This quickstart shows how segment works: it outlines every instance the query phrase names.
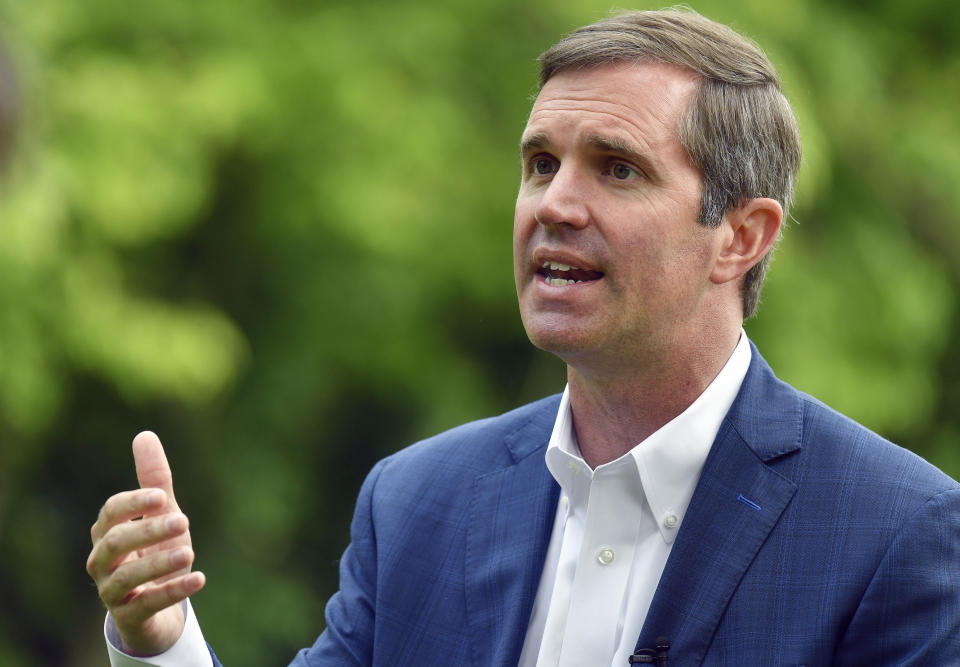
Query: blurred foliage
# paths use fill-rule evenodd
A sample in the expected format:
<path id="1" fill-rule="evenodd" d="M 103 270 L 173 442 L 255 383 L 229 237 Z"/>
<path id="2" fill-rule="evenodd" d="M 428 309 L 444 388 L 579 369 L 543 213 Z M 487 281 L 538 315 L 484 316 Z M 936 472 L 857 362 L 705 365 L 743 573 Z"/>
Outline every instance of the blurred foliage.
<path id="1" fill-rule="evenodd" d="M 517 172 L 516 145 L 534 89 L 536 55 L 565 32 L 607 14 L 610 5 L 593 0 L 558 3 L 251 0 L 122 4 L 111 0 L 0 0 L 0 30 L 19 76 L 22 100 L 18 150 L 0 193 L 0 659 L 2 665 L 106 665 L 97 597 L 84 571 L 89 527 L 106 495 L 135 485 L 128 442 L 140 428 L 156 429 L 166 444 L 209 588 L 194 601 L 207 636 L 230 666 L 282 664 L 320 631 L 359 482 L 374 460 L 419 437 L 563 388 L 563 366 L 527 344 L 515 311 L 509 248 Z M 955 122 L 960 103 L 960 13 L 944 0 L 857 2 L 718 0 L 695 3 L 696 9 L 757 39 L 779 66 L 805 136 L 805 162 L 793 217 L 777 255 L 761 309 L 747 329 L 780 376 L 960 476 L 960 321 L 960 126 Z"/>

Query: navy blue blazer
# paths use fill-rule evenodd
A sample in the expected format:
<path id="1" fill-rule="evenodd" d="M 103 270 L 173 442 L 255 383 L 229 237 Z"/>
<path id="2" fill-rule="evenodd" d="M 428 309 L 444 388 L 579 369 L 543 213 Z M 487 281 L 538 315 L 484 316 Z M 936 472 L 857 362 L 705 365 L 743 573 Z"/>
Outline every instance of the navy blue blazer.
<path id="1" fill-rule="evenodd" d="M 754 347 L 750 368 L 710 452 L 643 626 L 637 646 L 652 647 L 659 635 L 670 638 L 669 665 L 960 665 L 960 485 L 934 467 L 777 379 Z M 560 402 L 556 395 L 498 417 L 464 425 L 403 450 L 375 465 L 361 489 L 352 526 L 352 540 L 340 563 L 340 589 L 326 605 L 327 626 L 312 648 L 301 651 L 292 664 L 299 667 L 326 665 L 517 665 L 550 538 L 559 489 L 544 465 L 544 454 Z"/>

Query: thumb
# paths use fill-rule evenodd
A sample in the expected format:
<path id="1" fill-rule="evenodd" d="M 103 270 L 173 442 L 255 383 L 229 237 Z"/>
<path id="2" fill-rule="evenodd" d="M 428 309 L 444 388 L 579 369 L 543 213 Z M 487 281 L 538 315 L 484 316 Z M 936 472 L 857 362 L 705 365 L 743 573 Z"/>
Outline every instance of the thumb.
<path id="1" fill-rule="evenodd" d="M 172 479 L 172 473 L 159 438 L 153 432 L 145 431 L 138 434 L 134 439 L 132 445 L 135 464 L 138 480 L 141 488 L 161 488 L 167 495 L 168 505 L 176 506 L 173 490 Z"/>

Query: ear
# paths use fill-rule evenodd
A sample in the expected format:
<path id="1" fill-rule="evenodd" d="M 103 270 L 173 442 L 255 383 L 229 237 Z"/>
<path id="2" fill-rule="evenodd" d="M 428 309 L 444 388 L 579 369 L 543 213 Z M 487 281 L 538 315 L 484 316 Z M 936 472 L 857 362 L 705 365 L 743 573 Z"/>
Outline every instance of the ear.
<path id="1" fill-rule="evenodd" d="M 721 224 L 725 227 L 724 241 L 710 276 L 712 283 L 721 284 L 738 279 L 757 263 L 771 250 L 777 239 L 783 218 L 783 209 L 777 201 L 767 198 L 755 198 L 726 213 Z"/>

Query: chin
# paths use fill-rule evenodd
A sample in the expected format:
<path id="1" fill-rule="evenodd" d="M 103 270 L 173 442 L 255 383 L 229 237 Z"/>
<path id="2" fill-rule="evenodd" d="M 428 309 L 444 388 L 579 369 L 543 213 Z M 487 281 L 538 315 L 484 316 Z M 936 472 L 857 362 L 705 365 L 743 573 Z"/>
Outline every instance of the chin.
<path id="1" fill-rule="evenodd" d="M 566 328 L 547 325 L 541 323 L 531 324 L 524 322 L 525 330 L 530 341 L 535 347 L 552 354 L 566 361 L 570 357 L 574 357 L 588 347 L 587 342 L 582 332 L 573 332 Z"/>

